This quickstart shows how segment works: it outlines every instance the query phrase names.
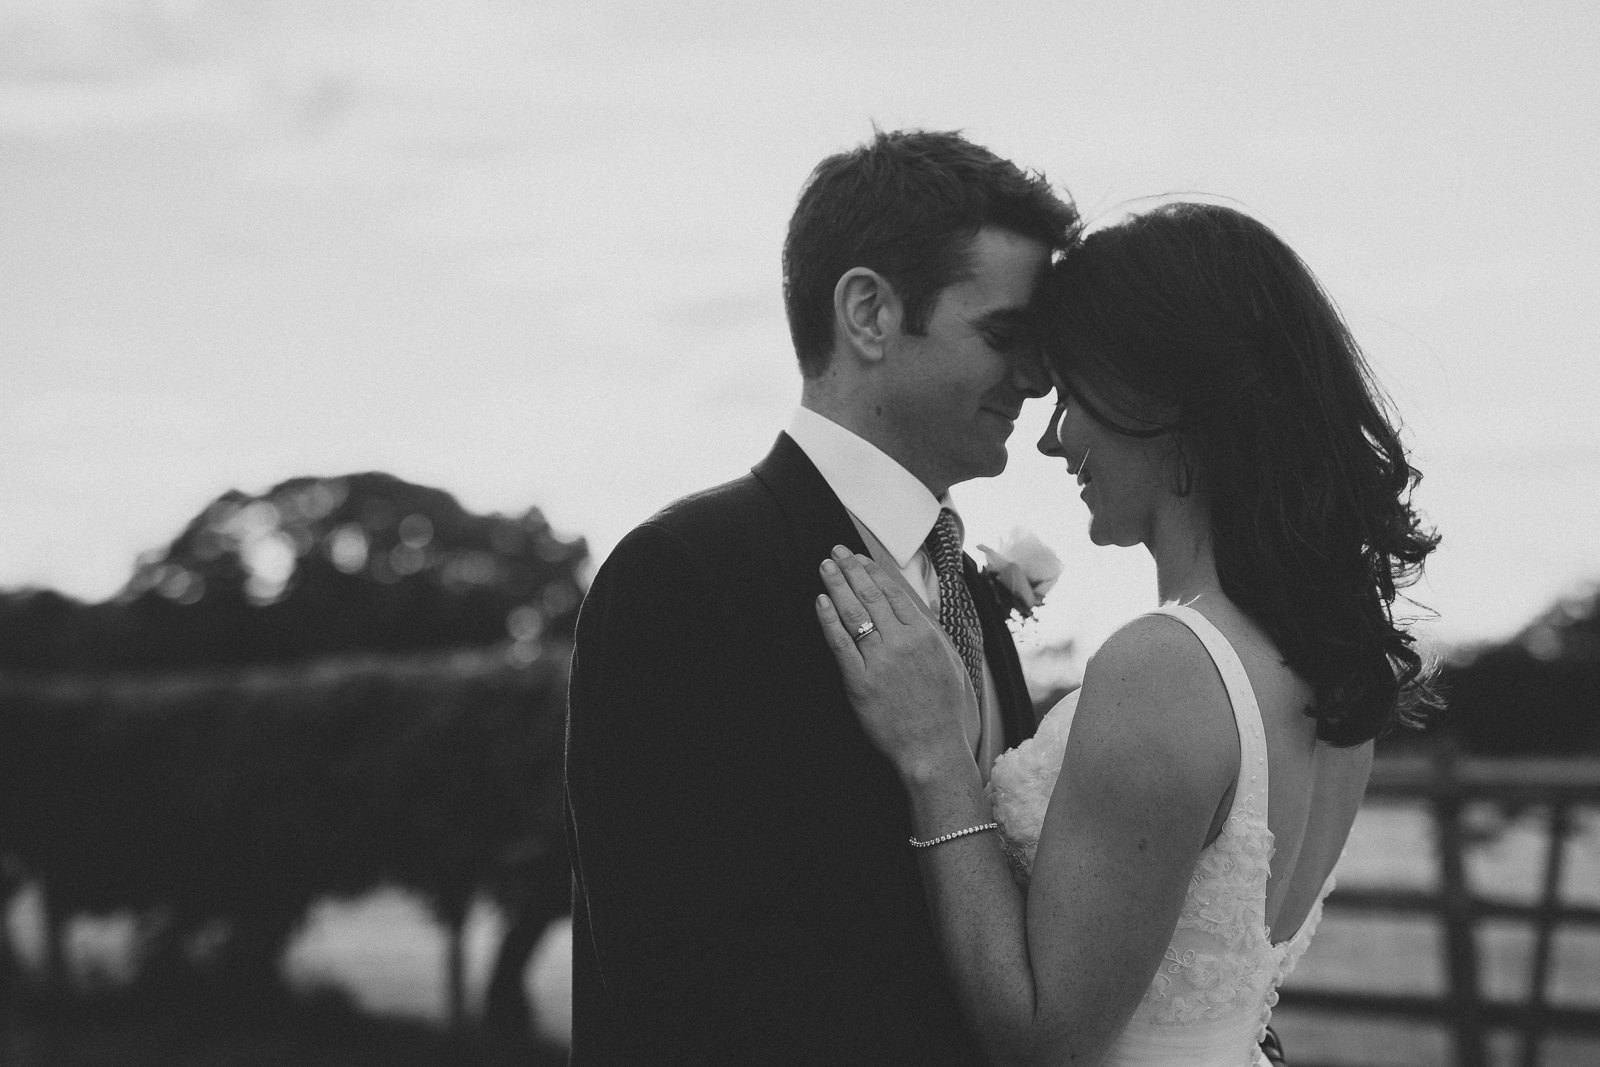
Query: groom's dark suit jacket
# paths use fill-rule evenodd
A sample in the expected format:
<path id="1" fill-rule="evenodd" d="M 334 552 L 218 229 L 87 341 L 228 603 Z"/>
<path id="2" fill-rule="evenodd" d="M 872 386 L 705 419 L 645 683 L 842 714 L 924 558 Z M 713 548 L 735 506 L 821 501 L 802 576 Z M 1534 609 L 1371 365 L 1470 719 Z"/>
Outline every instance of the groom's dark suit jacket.
<path id="1" fill-rule="evenodd" d="M 573 1064 L 975 1064 L 980 1061 L 940 962 L 909 835 L 913 826 L 897 775 L 860 729 L 814 615 L 819 563 L 836 543 L 866 552 L 849 515 L 801 449 L 785 434 L 750 475 L 675 503 L 629 533 L 601 567 L 582 607 L 573 662 L 566 760 L 569 846 L 574 871 Z M 977 595 L 987 658 L 999 694 L 1009 745 L 1031 735 L 1035 723 L 1014 647 L 993 599 Z"/>

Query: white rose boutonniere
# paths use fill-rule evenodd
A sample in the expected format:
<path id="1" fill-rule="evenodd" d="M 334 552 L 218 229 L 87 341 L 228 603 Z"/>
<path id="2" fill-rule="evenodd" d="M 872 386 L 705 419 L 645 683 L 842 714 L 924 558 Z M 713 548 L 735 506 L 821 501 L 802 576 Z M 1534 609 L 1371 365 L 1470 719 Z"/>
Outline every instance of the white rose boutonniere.
<path id="1" fill-rule="evenodd" d="M 1001 608 L 1024 620 L 1030 617 L 1056 583 L 1062 570 L 1062 563 L 1058 556 L 1032 533 L 1019 527 L 1002 539 L 997 549 L 981 544 L 977 546 L 987 560 L 982 572 L 989 580 Z"/>

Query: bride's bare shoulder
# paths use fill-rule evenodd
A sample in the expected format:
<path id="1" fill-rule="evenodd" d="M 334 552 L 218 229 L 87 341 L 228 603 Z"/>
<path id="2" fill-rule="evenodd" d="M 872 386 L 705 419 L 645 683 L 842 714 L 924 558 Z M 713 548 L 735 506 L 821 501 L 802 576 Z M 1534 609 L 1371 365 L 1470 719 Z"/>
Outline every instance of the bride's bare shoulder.
<path id="1" fill-rule="evenodd" d="M 1214 751 L 1224 762 L 1237 752 L 1231 709 L 1226 690 L 1202 642 L 1184 623 L 1164 615 L 1142 615 L 1124 624 L 1101 645 L 1086 666 L 1075 730 L 1105 728 L 1140 745 L 1192 751 L 1192 745 Z"/>
<path id="2" fill-rule="evenodd" d="M 1086 665 L 1084 686 L 1093 682 L 1112 689 L 1160 695 L 1175 687 L 1188 691 L 1195 688 L 1197 678 L 1215 674 L 1209 655 L 1197 636 L 1182 622 L 1161 613 L 1137 616 L 1123 624 L 1093 654 Z"/>
<path id="3" fill-rule="evenodd" d="M 1134 832 L 1128 823 L 1157 807 L 1167 831 L 1181 833 L 1197 849 L 1202 846 L 1218 802 L 1237 777 L 1239 762 L 1237 734 L 1226 692 L 1203 644 L 1182 622 L 1163 616 L 1141 616 L 1123 625 L 1094 653 L 1087 666 L 1062 765 L 1061 805 L 1100 812 L 1118 832 Z"/>

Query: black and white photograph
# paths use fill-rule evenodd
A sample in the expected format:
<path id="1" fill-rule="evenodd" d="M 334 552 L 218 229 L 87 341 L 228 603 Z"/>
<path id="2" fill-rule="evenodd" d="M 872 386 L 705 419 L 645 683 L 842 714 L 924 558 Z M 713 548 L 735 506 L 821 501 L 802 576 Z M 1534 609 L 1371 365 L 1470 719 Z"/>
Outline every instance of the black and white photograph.
<path id="1" fill-rule="evenodd" d="M 1572 1067 L 1600 1063 L 1600 41 L 1600 10 L 1572 2 L 812 3 L 592 0 L 0 0 L 0 1063 L 8 1067 L 605 1067 L 631 1064 L 1204 1067 Z"/>

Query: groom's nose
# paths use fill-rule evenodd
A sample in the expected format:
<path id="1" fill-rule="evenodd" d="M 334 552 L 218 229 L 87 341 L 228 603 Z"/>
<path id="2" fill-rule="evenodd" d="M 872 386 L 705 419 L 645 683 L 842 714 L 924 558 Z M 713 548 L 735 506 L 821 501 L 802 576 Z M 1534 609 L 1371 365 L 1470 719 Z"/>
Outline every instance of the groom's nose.
<path id="1" fill-rule="evenodd" d="M 1042 347 L 1036 343 L 1029 343 L 1018 351 L 1012 367 L 1012 379 L 1014 387 L 1027 398 L 1037 398 L 1047 395 L 1052 387 Z"/>

